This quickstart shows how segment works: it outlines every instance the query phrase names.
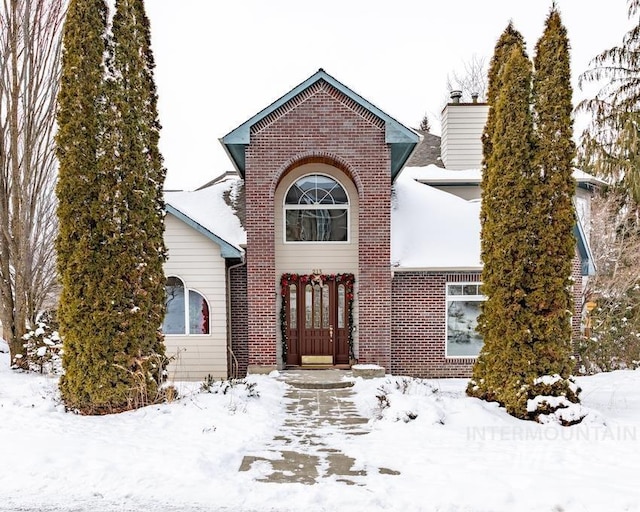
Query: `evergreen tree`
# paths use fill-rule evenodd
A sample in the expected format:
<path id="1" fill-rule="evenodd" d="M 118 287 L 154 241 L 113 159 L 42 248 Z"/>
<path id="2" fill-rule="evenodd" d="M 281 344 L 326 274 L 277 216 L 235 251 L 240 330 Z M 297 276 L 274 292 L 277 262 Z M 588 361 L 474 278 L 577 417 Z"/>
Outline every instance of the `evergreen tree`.
<path id="1" fill-rule="evenodd" d="M 498 44 L 490 72 L 489 96 L 492 101 L 492 124 L 485 129 L 484 159 L 481 214 L 482 224 L 483 293 L 487 296 L 478 323 L 478 329 L 484 339 L 484 345 L 473 369 L 473 379 L 468 386 L 468 394 L 488 400 L 501 402 L 512 415 L 522 408 L 521 400 L 511 403 L 510 397 L 520 388 L 519 377 L 521 362 L 531 359 L 531 311 L 525 307 L 526 297 L 532 286 L 530 255 L 531 242 L 534 237 L 529 220 L 531 205 L 533 123 L 530 110 L 531 90 L 531 64 L 526 54 L 521 37 L 512 38 L 514 34 L 510 25 Z M 500 45 L 505 36 L 512 39 L 509 45 Z"/>
<path id="2" fill-rule="evenodd" d="M 573 140 L 572 97 L 569 45 L 567 33 L 555 6 L 546 19 L 545 29 L 537 44 L 534 62 L 533 100 L 534 122 L 536 132 L 534 165 L 536 178 L 531 216 L 535 220 L 537 236 L 534 242 L 536 265 L 533 269 L 535 280 L 533 289 L 527 297 L 527 306 L 535 312 L 535 321 L 531 327 L 534 343 L 535 363 L 529 371 L 533 376 L 558 375 L 565 379 L 569 378 L 572 367 L 572 337 L 571 314 L 573 310 L 572 289 L 572 261 L 575 255 L 575 239 L 572 231 L 576 218 L 572 200 L 575 192 L 575 181 L 572 176 L 575 147 Z M 558 381 L 556 393 L 569 395 L 574 402 L 578 398 L 568 391 L 569 383 Z"/>
<path id="3" fill-rule="evenodd" d="M 426 132 L 430 132 L 431 131 L 431 127 L 428 115 L 429 114 L 425 113 L 421 121 L 419 130 Z"/>
<path id="4" fill-rule="evenodd" d="M 78 75 L 78 68 L 83 71 L 80 78 L 62 82 L 61 98 L 81 98 L 86 103 L 87 125 L 80 124 L 86 118 L 71 110 L 66 118 L 66 105 L 61 100 L 59 152 L 64 155 L 65 141 L 88 140 L 74 160 L 62 161 L 58 188 L 61 231 L 58 243 L 60 275 L 64 278 L 60 309 L 61 333 L 63 337 L 65 374 L 61 382 L 61 393 L 68 407 L 90 414 L 114 412 L 144 405 L 158 398 L 159 384 L 164 367 L 164 344 L 159 330 L 164 312 L 164 278 L 162 270 L 165 254 L 162 236 L 162 190 L 164 171 L 158 148 L 159 124 L 157 120 L 155 87 L 153 83 L 153 61 L 149 46 L 149 28 L 142 2 L 118 1 L 112 27 L 113 42 L 106 44 L 106 9 L 103 1 L 73 0 L 65 32 L 65 52 L 63 56 L 63 77 Z M 97 43 L 88 47 L 86 33 L 91 35 L 88 41 Z"/>
<path id="5" fill-rule="evenodd" d="M 592 60 L 590 69 L 580 77 L 580 83 L 589 82 L 605 82 L 594 98 L 581 102 L 578 106 L 579 111 L 591 114 L 591 124 L 583 133 L 581 139 L 579 164 L 584 170 L 600 176 L 610 178 L 628 194 L 635 208 L 640 202 L 640 153 L 637 142 L 640 129 L 640 19 L 637 15 L 640 11 L 640 0 L 628 0 L 628 15 L 631 20 L 635 15 L 637 23 L 626 33 L 620 46 L 616 46 L 601 53 Z"/>
<path id="6" fill-rule="evenodd" d="M 477 328 L 484 338 L 484 346 L 473 369 L 473 378 L 466 390 L 470 395 L 501 403 L 511 415 L 527 419 L 537 419 L 577 400 L 577 388 L 569 379 L 571 358 L 571 300 L 569 292 L 574 244 L 571 227 L 575 221 L 572 200 L 574 189 L 571 163 L 575 149 L 571 140 L 571 98 L 568 41 L 558 13 L 553 9 L 547 20 L 545 31 L 536 48 L 536 71 L 534 80 L 521 37 L 509 26 L 498 43 L 490 72 L 489 102 L 492 106 L 490 120 L 485 129 L 481 219 L 482 223 L 483 293 L 487 296 Z M 564 423 L 579 421 L 572 412 L 557 417 Z M 540 396 L 565 397 L 558 400 L 535 400 Z"/>
<path id="7" fill-rule="evenodd" d="M 100 305 L 101 293 L 96 282 L 102 275 L 102 265 L 106 261 L 98 259 L 103 239 L 98 227 L 104 216 L 100 195 L 100 177 L 97 172 L 103 96 L 104 57 L 107 47 L 105 36 L 107 21 L 107 8 L 104 0 L 71 0 L 64 25 L 61 82 L 58 99 L 58 132 L 56 136 L 59 173 L 57 186 L 59 233 L 56 243 L 58 271 L 62 288 L 58 314 L 61 334 L 64 338 L 64 366 L 67 374 L 61 378 L 60 387 L 63 400 L 73 408 L 84 408 L 93 402 L 92 390 L 109 383 L 101 379 L 105 362 L 99 345 L 109 342 L 99 335 L 103 327 L 95 314 Z"/>

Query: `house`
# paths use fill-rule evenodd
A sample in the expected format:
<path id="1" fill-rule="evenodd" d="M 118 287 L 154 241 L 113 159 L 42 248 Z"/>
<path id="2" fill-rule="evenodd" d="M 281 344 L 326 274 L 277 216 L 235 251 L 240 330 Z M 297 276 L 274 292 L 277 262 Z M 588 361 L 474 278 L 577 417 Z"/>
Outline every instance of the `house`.
<path id="1" fill-rule="evenodd" d="M 482 297 L 480 290 L 480 197 L 481 135 L 489 106 L 461 103 L 456 96 L 443 110 L 442 139 L 407 128 L 321 69 L 312 76 L 221 139 L 238 175 L 225 175 L 192 192 L 168 192 L 166 221 L 168 313 L 164 325 L 168 354 L 175 357 L 173 378 L 198 380 L 209 374 L 224 377 L 291 367 L 349 367 L 353 362 L 379 364 L 391 373 L 425 377 L 467 377 L 483 342 L 474 329 Z M 586 235 L 577 222 L 574 274 L 576 299 L 580 298 L 582 276 L 593 272 Z M 576 173 L 581 214 L 587 215 L 590 190 L 596 183 L 590 175 Z M 580 329 L 580 300 L 576 300 L 575 333 Z"/>

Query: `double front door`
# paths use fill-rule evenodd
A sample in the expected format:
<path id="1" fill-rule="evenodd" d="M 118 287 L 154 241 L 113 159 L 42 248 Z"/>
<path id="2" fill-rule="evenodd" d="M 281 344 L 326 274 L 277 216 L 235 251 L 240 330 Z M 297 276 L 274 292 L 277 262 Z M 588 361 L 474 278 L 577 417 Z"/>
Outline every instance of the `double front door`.
<path id="1" fill-rule="evenodd" d="M 283 299 L 287 357 L 287 365 L 336 365 L 349 363 L 349 339 L 350 323 L 349 304 L 353 297 L 350 283 L 343 278 L 344 274 L 327 276 L 302 275 L 288 281 L 283 290 Z"/>

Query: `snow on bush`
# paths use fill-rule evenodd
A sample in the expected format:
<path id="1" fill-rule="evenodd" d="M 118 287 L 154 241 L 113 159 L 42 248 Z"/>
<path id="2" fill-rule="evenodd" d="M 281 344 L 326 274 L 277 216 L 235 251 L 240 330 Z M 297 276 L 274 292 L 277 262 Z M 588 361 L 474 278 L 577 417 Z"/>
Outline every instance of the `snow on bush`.
<path id="1" fill-rule="evenodd" d="M 377 388 L 376 395 L 377 402 L 373 410 L 373 415 L 376 420 L 390 421 L 397 422 L 401 421 L 405 423 L 418 419 L 429 424 L 444 424 L 445 414 L 441 396 L 438 389 L 425 380 L 405 377 L 389 377 Z"/>
<path id="2" fill-rule="evenodd" d="M 527 401 L 527 412 L 531 418 L 541 423 L 557 423 L 561 425 L 568 426 L 580 423 L 587 413 L 580 405 L 578 396 L 581 390 L 572 377 L 565 379 L 557 375 L 545 375 L 534 379 L 533 384 L 526 390 L 531 397 Z"/>
<path id="3" fill-rule="evenodd" d="M 61 360 L 62 348 L 62 341 L 57 331 L 49 327 L 49 325 L 43 322 L 39 322 L 36 328 L 26 333 L 23 337 L 24 342 L 23 346 L 24 350 L 22 354 L 16 354 L 12 364 L 16 367 L 24 365 L 18 365 L 18 360 L 26 358 L 29 370 L 43 374 L 58 375 L 62 373 L 62 364 Z"/>

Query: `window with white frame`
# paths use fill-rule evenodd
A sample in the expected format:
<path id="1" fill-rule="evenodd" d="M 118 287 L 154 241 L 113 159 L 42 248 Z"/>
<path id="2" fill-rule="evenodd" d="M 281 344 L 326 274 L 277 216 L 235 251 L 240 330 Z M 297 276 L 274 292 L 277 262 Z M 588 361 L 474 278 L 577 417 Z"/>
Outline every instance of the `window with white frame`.
<path id="1" fill-rule="evenodd" d="M 162 329 L 164 334 L 169 335 L 183 335 L 187 334 L 194 335 L 205 335 L 210 333 L 210 321 L 209 306 L 203 295 L 196 291 L 186 288 L 182 280 L 176 276 L 167 277 L 165 288 L 166 292 L 166 312 Z"/>
<path id="2" fill-rule="evenodd" d="M 346 191 L 338 181 L 329 176 L 317 174 L 300 177 L 289 189 L 286 194 L 284 204 L 285 228 L 285 242 L 348 242 L 349 201 Z"/>
<path id="3" fill-rule="evenodd" d="M 446 293 L 446 357 L 477 357 L 483 344 L 483 339 L 476 330 L 481 304 L 487 298 L 480 293 L 480 283 L 448 283 Z"/>

